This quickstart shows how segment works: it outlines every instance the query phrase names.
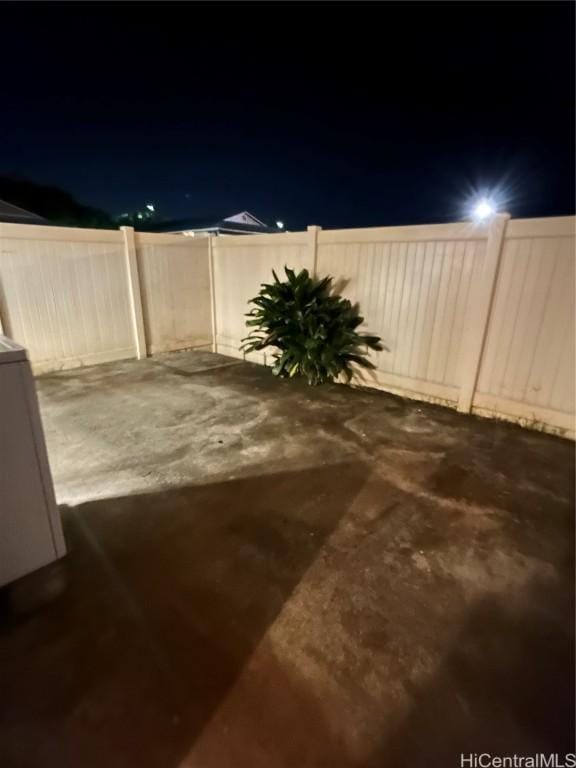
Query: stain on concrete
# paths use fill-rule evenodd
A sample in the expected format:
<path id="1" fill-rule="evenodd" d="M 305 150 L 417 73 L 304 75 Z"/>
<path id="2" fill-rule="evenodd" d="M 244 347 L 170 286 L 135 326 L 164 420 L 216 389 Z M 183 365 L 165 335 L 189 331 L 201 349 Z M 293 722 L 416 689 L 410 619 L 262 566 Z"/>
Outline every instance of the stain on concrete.
<path id="1" fill-rule="evenodd" d="M 69 542 L 68 588 L 60 598 L 27 617 L 0 617 L 0 764 L 3 768 L 120 766 L 201 768 L 435 766 L 459 765 L 459 751 L 513 753 L 570 751 L 573 713 L 573 444 L 563 440 L 370 391 L 334 386 L 310 388 L 300 381 L 277 381 L 266 369 L 204 352 L 181 353 L 45 375 L 37 380 L 51 463 Z"/>

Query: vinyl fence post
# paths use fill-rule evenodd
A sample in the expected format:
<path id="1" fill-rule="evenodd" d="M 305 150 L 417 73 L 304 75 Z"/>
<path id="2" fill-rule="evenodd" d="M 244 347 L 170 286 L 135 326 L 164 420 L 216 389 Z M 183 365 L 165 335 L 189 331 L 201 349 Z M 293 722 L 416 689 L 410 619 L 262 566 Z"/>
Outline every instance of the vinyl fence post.
<path id="1" fill-rule="evenodd" d="M 123 226 L 120 228 L 123 233 L 128 283 L 130 306 L 136 352 L 136 359 L 144 359 L 147 355 L 145 331 L 143 319 L 142 299 L 135 242 L 134 228 L 130 226 Z"/>
<path id="2" fill-rule="evenodd" d="M 214 265 L 213 238 L 216 236 L 209 234 L 208 239 L 209 276 L 210 290 L 211 315 L 212 335 L 212 352 L 215 353 L 218 351 L 217 346 L 217 324 L 216 301 Z"/>
<path id="3" fill-rule="evenodd" d="M 490 222 L 483 268 L 480 281 L 472 286 L 473 291 L 467 330 L 462 343 L 461 363 L 462 379 L 457 410 L 468 414 L 471 410 L 479 373 L 496 283 L 507 224 L 511 214 L 504 213 L 495 215 Z"/>
<path id="4" fill-rule="evenodd" d="M 317 262 L 318 240 L 318 234 L 321 229 L 320 226 L 313 225 L 309 225 L 307 228 L 309 239 L 309 244 L 310 252 L 312 259 L 312 274 L 315 278 L 317 275 Z"/>

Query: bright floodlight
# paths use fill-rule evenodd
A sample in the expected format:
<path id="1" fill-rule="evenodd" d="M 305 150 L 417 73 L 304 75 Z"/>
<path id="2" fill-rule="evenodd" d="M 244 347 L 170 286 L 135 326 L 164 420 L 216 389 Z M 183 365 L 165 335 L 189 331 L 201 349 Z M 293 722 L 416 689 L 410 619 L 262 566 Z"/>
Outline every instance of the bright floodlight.
<path id="1" fill-rule="evenodd" d="M 494 205 L 487 200 L 483 199 L 476 204 L 473 211 L 474 218 L 479 221 L 485 220 L 495 214 L 496 211 Z"/>
<path id="2" fill-rule="evenodd" d="M 277 228 L 282 229 L 284 228 L 284 223 L 281 221 L 276 221 L 276 224 Z"/>
<path id="3" fill-rule="evenodd" d="M 146 204 L 146 208 L 151 212 L 154 212 L 155 210 L 155 208 L 153 204 Z"/>

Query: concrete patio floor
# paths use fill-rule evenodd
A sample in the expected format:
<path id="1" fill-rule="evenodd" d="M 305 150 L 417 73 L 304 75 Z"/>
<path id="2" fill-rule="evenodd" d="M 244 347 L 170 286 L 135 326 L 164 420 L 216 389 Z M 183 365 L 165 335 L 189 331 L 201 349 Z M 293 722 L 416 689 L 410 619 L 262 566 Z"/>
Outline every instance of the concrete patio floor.
<path id="1" fill-rule="evenodd" d="M 267 369 L 207 353 L 189 352 L 51 374 L 37 380 L 51 463 L 68 541 L 67 587 L 62 595 L 34 613 L 15 616 L 5 606 L 0 618 L 0 767 L 5 768 L 254 768 L 460 766 L 459 752 L 525 753 L 573 751 L 573 445 L 567 441 L 375 392 L 275 380 Z"/>

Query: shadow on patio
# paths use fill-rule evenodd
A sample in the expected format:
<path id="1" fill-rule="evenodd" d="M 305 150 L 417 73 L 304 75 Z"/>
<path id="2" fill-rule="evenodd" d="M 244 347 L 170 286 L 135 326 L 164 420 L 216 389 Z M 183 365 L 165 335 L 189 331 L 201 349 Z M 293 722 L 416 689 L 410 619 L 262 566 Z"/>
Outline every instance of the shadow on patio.
<path id="1" fill-rule="evenodd" d="M 241 671 L 242 667 L 363 485 L 368 471 L 363 464 L 353 462 L 154 493 L 95 501 L 64 510 L 69 550 L 69 586 L 61 598 L 25 621 L 7 620 L 0 625 L 3 716 L 0 720 L 1 765 L 5 766 L 140 766 L 175 766 L 188 750 Z"/>
<path id="2" fill-rule="evenodd" d="M 463 628 L 455 637 L 438 670 L 424 686 L 415 686 L 405 679 L 411 704 L 406 714 L 382 718 L 381 733 L 350 735 L 347 713 L 337 703 L 317 696 L 313 681 L 304 678 L 276 654 L 272 644 L 265 639 L 219 711 L 194 746 L 181 768 L 268 768 L 314 767 L 347 768 L 455 768 L 460 765 L 460 754 L 487 753 L 498 755 L 557 753 L 562 757 L 575 749 L 570 734 L 574 719 L 572 634 L 551 631 L 544 616 L 541 621 L 531 613 L 534 602 L 558 598 L 554 591 L 543 596 L 541 586 L 535 585 L 525 594 L 526 612 L 512 611 L 495 598 L 484 598 L 471 608 Z"/>

